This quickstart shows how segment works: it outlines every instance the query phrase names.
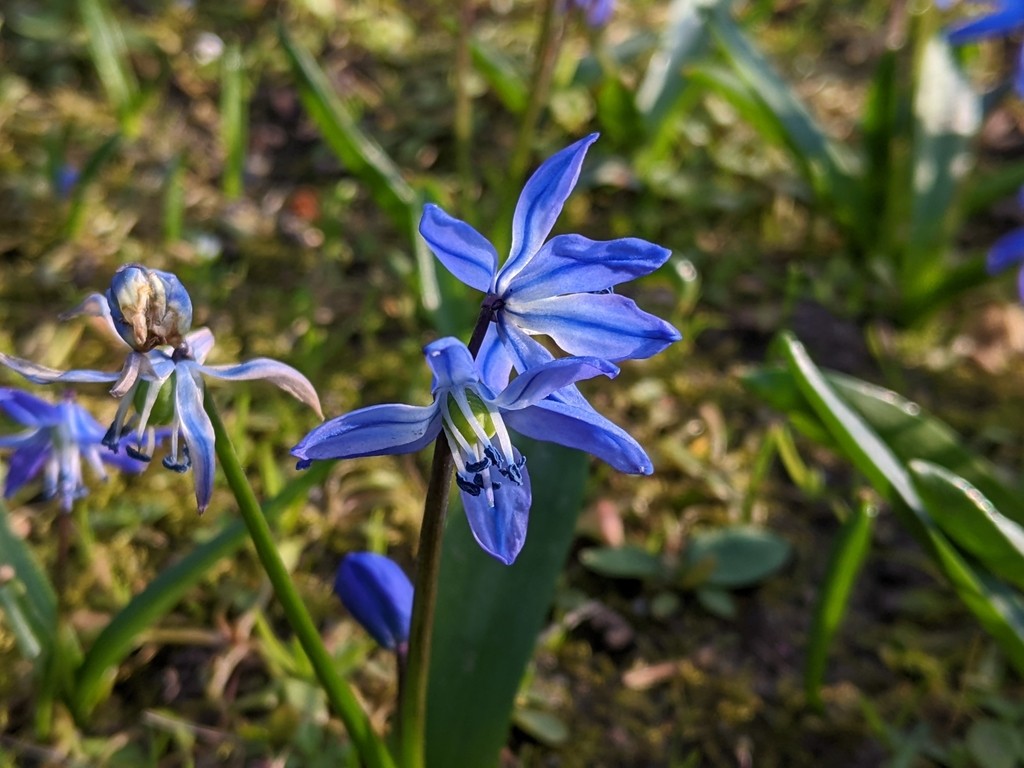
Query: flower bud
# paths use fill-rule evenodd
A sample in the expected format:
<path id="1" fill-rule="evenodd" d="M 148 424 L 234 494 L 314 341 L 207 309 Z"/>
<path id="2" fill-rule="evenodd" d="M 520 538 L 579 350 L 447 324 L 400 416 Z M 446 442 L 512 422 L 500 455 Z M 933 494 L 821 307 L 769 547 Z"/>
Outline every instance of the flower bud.
<path id="1" fill-rule="evenodd" d="M 334 590 L 351 614 L 381 646 L 390 650 L 399 650 L 409 639 L 413 597 L 413 587 L 409 579 L 398 565 L 387 557 L 369 552 L 358 552 L 347 555 L 342 561 L 338 569 L 334 586 Z"/>
<path id="2" fill-rule="evenodd" d="M 170 273 L 149 269 L 136 263 L 121 266 L 115 274 L 106 295 L 115 328 L 127 344 L 137 351 L 146 352 L 160 345 L 180 346 L 191 326 L 192 308 L 190 297 L 178 278 Z"/>

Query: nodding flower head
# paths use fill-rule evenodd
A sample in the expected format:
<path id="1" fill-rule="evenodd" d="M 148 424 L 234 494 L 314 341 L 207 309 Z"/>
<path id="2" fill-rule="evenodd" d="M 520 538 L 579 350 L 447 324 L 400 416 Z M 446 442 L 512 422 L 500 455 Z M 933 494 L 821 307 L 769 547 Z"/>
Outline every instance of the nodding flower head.
<path id="1" fill-rule="evenodd" d="M 171 273 L 150 269 L 138 264 L 127 264 L 117 270 L 105 295 L 115 329 L 123 340 L 133 349 L 139 352 L 147 352 L 164 344 L 178 349 L 191 327 L 192 307 L 190 297 L 179 279 Z"/>

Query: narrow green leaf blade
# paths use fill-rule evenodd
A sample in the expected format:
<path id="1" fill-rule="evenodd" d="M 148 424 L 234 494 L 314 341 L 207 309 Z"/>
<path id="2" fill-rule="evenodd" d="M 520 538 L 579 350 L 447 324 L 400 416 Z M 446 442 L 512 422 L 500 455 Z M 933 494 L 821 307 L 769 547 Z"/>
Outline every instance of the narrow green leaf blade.
<path id="1" fill-rule="evenodd" d="M 516 69 L 515 64 L 501 53 L 499 48 L 473 37 L 470 42 L 470 54 L 473 65 L 508 111 L 517 115 L 525 110 L 528 98 L 528 88 L 524 76 Z"/>
<path id="2" fill-rule="evenodd" d="M 236 40 L 226 46 L 221 63 L 220 135 L 225 161 L 222 183 L 224 194 L 230 199 L 238 198 L 243 192 L 244 169 L 248 137 L 248 91 L 244 61 L 240 44 Z"/>
<path id="3" fill-rule="evenodd" d="M 533 507 L 526 544 L 513 567 L 506 567 L 482 552 L 473 539 L 460 507 L 453 506 L 445 537 L 428 693 L 427 764 L 453 768 L 494 766 L 507 737 L 515 695 L 553 596 L 555 582 L 567 555 L 582 500 L 587 471 L 587 458 L 583 454 L 549 444 L 522 440 L 517 442 L 528 460 L 533 492 Z"/>
<path id="4" fill-rule="evenodd" d="M 876 513 L 870 505 L 861 505 L 846 520 L 834 541 L 830 553 L 828 570 L 818 595 L 813 621 L 809 636 L 805 672 L 805 689 L 808 701 L 814 707 L 822 707 L 820 688 L 824 679 L 828 650 L 846 611 L 856 578 L 869 551 L 873 523 Z"/>
<path id="5" fill-rule="evenodd" d="M 1024 528 L 1002 515 L 980 491 L 964 479 L 935 464 L 915 459 L 909 465 L 915 485 L 921 494 L 930 515 L 953 541 L 976 558 L 994 573 L 1024 589 Z"/>
<path id="6" fill-rule="evenodd" d="M 35 658 L 49 651 L 55 639 L 57 623 L 57 601 L 54 588 L 27 543 L 17 536 L 11 528 L 6 506 L 0 500 L 0 564 L 10 567 L 9 580 L 0 587 L 0 602 L 9 623 L 16 634 L 22 653 L 29 658 Z"/>
<path id="7" fill-rule="evenodd" d="M 128 50 L 122 30 L 106 0 L 78 0 L 78 8 L 87 36 L 89 50 L 101 84 L 122 121 L 122 130 L 126 129 L 125 121 L 129 120 L 131 113 L 139 103 L 139 84 L 128 59 Z"/>

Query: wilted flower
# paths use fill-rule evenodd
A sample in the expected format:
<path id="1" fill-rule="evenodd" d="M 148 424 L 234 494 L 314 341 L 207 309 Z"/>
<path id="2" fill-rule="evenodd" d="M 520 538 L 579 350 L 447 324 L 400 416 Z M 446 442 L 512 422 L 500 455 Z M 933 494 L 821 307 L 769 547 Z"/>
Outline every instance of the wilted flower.
<path id="1" fill-rule="evenodd" d="M 998 0 L 990 12 L 958 23 L 950 27 L 947 32 L 948 41 L 954 46 L 986 39 L 1010 36 L 1024 29 L 1024 3 L 1020 0 Z M 1024 95 L 1024 48 L 1019 48 L 1014 82 L 1014 86 L 1019 95 Z M 944 8 L 951 6 L 951 0 L 945 0 L 938 5 Z"/>
<path id="2" fill-rule="evenodd" d="M 599 242 L 577 235 L 560 235 L 546 240 L 564 204 L 576 184 L 586 152 L 598 135 L 593 133 L 547 159 L 525 184 L 514 213 L 511 253 L 499 271 L 497 252 L 488 240 L 467 223 L 452 217 L 435 205 L 425 206 L 419 230 L 443 265 L 462 282 L 487 294 L 483 305 L 491 311 L 498 336 L 513 357 L 517 370 L 524 370 L 529 347 L 544 348 L 530 336 L 547 335 L 563 350 L 571 355 L 593 356 L 615 361 L 652 356 L 681 338 L 677 329 L 659 318 L 639 309 L 633 301 L 610 291 L 615 285 L 652 272 L 669 258 L 669 250 L 635 237 Z"/>
<path id="3" fill-rule="evenodd" d="M 631 460 L 640 460 L 626 471 L 649 474 L 651 467 L 641 449 L 637 458 L 635 442 L 619 429 L 601 432 L 584 411 L 570 411 L 552 416 L 549 411 L 537 411 L 538 404 L 549 395 L 579 380 L 599 375 L 616 376 L 619 370 L 609 362 L 591 357 L 568 357 L 546 362 L 520 374 L 496 395 L 463 342 L 449 337 L 430 343 L 424 350 L 427 362 L 433 373 L 433 405 L 383 404 L 360 409 L 331 420 L 312 430 L 291 452 L 300 459 L 299 468 L 308 466 L 313 460 L 351 458 L 413 452 L 425 447 L 444 432 L 456 465 L 456 481 L 473 535 L 484 550 L 507 565 L 513 562 L 524 544 L 531 498 L 530 482 L 524 459 L 512 444 L 506 424 L 516 429 L 520 419 L 541 427 L 547 418 L 549 427 L 532 435 L 542 440 L 588 449 L 582 444 L 593 438 L 603 457 L 618 451 L 617 464 L 625 466 Z"/>
<path id="4" fill-rule="evenodd" d="M 291 366 L 269 358 L 258 358 L 236 365 L 204 365 L 215 339 L 209 329 L 202 328 L 182 336 L 191 321 L 191 303 L 175 276 L 132 266 L 139 271 L 119 270 L 107 295 L 92 294 L 71 314 L 86 314 L 104 318 L 114 332 L 133 348 L 119 374 L 88 370 L 59 371 L 1 353 L 0 362 L 35 383 L 73 382 L 84 383 L 115 383 L 110 392 L 121 399 L 114 419 L 102 442 L 114 450 L 122 443 L 129 409 L 136 405 L 137 412 L 132 441 L 125 444 L 127 453 L 138 459 L 149 461 L 154 440 L 150 420 L 163 391 L 168 393 L 172 410 L 171 453 L 163 461 L 164 466 L 177 472 L 194 471 L 197 504 L 200 512 L 206 509 L 212 494 L 214 469 L 214 433 L 212 424 L 204 409 L 204 376 L 231 381 L 266 379 L 313 408 L 322 419 L 318 396 L 309 381 Z M 157 337 L 169 343 L 142 352 Z"/>
<path id="5" fill-rule="evenodd" d="M 356 552 L 345 556 L 338 568 L 334 585 L 334 591 L 351 614 L 382 647 L 402 653 L 409 636 L 414 593 L 412 584 L 400 567 L 387 557 L 369 552 Z"/>
<path id="6" fill-rule="evenodd" d="M 87 493 L 82 474 L 83 458 L 100 479 L 106 479 L 104 462 L 124 471 L 140 472 L 147 466 L 145 462 L 113 452 L 103 445 L 104 428 L 77 402 L 69 391 L 59 403 L 53 404 L 22 391 L 11 388 L 0 388 L 0 411 L 27 429 L 23 433 L 0 437 L 0 448 L 12 448 L 4 489 L 4 498 L 10 498 L 27 483 L 42 474 L 44 497 L 59 496 L 63 511 L 70 511 L 73 501 Z"/>

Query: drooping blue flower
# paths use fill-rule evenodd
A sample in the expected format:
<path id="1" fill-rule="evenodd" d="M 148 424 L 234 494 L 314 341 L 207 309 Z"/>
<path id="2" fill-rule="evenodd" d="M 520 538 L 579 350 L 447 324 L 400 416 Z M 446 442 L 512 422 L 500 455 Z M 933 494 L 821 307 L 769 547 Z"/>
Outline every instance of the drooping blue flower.
<path id="1" fill-rule="evenodd" d="M 12 449 L 4 489 L 4 498 L 10 498 L 27 483 L 42 475 L 44 497 L 59 496 L 62 510 L 70 511 L 74 500 L 88 493 L 82 475 L 83 459 L 100 479 L 107 479 L 104 462 L 123 471 L 140 472 L 147 466 L 145 462 L 113 452 L 103 445 L 104 428 L 77 402 L 69 391 L 59 403 L 53 404 L 15 388 L 0 388 L 0 411 L 27 429 L 18 434 L 0 436 L 0 448 Z"/>
<path id="2" fill-rule="evenodd" d="M 665 321 L 639 309 L 633 301 L 610 291 L 615 285 L 649 273 L 661 266 L 670 256 L 669 250 L 635 237 L 599 242 L 577 235 L 560 235 L 547 239 L 564 204 L 576 184 L 586 152 L 598 135 L 594 133 L 553 155 L 541 165 L 525 185 L 514 212 L 511 252 L 499 270 L 497 250 L 468 223 L 452 217 L 435 205 L 426 205 L 418 229 L 440 261 L 462 282 L 487 294 L 483 303 L 491 312 L 500 341 L 511 348 L 529 345 L 544 348 L 531 336 L 547 335 L 564 351 L 572 355 L 600 357 L 612 361 L 652 356 L 681 338 L 679 332 Z"/>
<path id="3" fill-rule="evenodd" d="M 570 7 L 575 7 L 585 14 L 588 25 L 595 28 L 605 26 L 610 19 L 615 7 L 615 0 L 563 0 L 563 12 L 567 11 Z"/>
<path id="4" fill-rule="evenodd" d="M 146 269 L 141 274 L 120 270 L 107 295 L 93 294 L 69 315 L 84 314 L 103 318 L 113 333 L 132 348 L 120 372 L 81 370 L 60 371 L 0 353 L 0 363 L 35 383 L 73 382 L 82 383 L 112 383 L 111 394 L 121 399 L 113 422 L 103 437 L 104 444 L 115 450 L 123 443 L 129 455 L 147 462 L 151 458 L 155 432 L 149 422 L 166 385 L 172 410 L 170 454 L 162 460 L 165 467 L 180 472 L 193 469 L 198 510 L 204 512 L 212 495 L 215 461 L 214 434 L 212 424 L 204 409 L 204 376 L 231 381 L 266 379 L 311 407 L 323 419 L 317 393 L 307 378 L 289 365 L 267 358 L 258 358 L 236 365 L 205 365 L 205 361 L 214 345 L 214 335 L 205 327 L 181 336 L 191 322 L 191 304 L 186 293 L 181 296 L 175 276 Z M 134 406 L 138 406 L 130 441 L 125 441 L 128 412 Z M 177 344 L 143 350 L 156 337 Z M 154 273 L 158 278 L 159 287 L 148 285 Z M 153 320 L 138 325 L 139 316 Z"/>
<path id="5" fill-rule="evenodd" d="M 1024 0 L 998 0 L 991 11 L 980 16 L 960 22 L 950 27 L 947 32 L 947 38 L 951 44 L 956 45 L 1012 35 L 1024 29 Z M 1019 50 L 1014 82 L 1014 86 L 1018 94 L 1024 96 L 1024 47 Z M 949 0 L 940 3 L 940 7 L 947 8 L 952 4 Z"/>
<path id="6" fill-rule="evenodd" d="M 484 550 L 505 564 L 512 564 L 524 544 L 531 498 L 530 482 L 524 459 L 512 443 L 506 425 L 521 419 L 541 424 L 545 418 L 540 412 L 530 416 L 547 396 L 577 381 L 599 375 L 616 376 L 618 368 L 604 360 L 588 357 L 566 357 L 535 366 L 496 391 L 486 382 L 465 344 L 450 336 L 431 343 L 424 349 L 426 360 L 433 373 L 432 405 L 383 404 L 356 410 L 315 427 L 292 451 L 302 469 L 315 460 L 350 458 L 415 452 L 427 446 L 443 431 L 452 453 L 456 469 L 456 481 L 473 535 Z M 594 425 L 583 415 L 570 411 L 548 421 L 551 428 L 534 433 L 538 439 L 579 447 L 595 436 Z M 598 435 L 605 455 L 613 452 L 609 445 L 617 445 L 624 456 L 634 456 L 635 442 L 618 429 Z M 650 466 L 643 455 L 643 463 L 631 471 L 649 473 Z"/>
<path id="7" fill-rule="evenodd" d="M 338 568 L 334 584 L 334 591 L 351 614 L 382 647 L 402 653 L 409 637 L 414 592 L 412 584 L 402 569 L 390 558 L 371 552 L 355 552 L 345 556 Z"/>

